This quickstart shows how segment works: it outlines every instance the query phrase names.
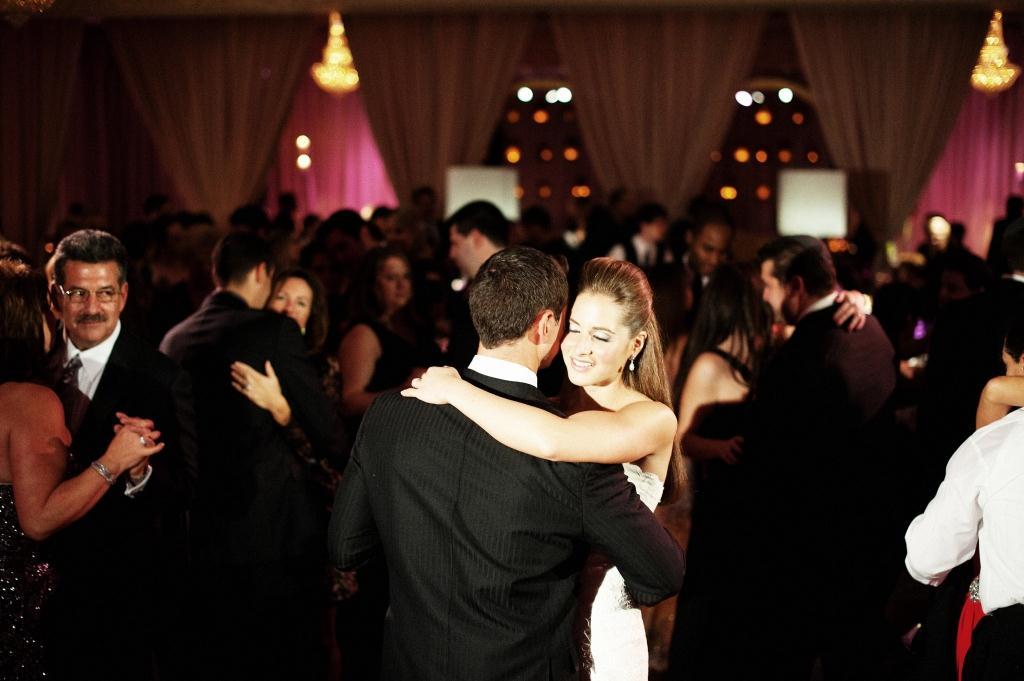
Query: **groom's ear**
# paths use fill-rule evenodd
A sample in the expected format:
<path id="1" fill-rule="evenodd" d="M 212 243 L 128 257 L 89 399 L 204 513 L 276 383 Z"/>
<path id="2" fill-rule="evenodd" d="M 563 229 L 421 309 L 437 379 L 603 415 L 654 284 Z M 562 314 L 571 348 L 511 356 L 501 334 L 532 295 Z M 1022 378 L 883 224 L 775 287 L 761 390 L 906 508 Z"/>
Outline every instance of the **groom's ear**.
<path id="1" fill-rule="evenodd" d="M 539 312 L 535 317 L 531 327 L 531 335 L 537 344 L 552 342 L 553 337 L 556 337 L 559 331 L 559 320 L 551 310 L 546 309 Z"/>

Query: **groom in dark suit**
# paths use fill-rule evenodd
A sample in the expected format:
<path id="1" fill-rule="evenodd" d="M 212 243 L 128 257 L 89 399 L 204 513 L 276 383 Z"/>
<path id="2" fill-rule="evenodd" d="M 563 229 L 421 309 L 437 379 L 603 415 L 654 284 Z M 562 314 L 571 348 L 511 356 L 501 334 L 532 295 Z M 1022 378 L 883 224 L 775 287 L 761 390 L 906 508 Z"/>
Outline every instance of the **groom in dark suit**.
<path id="1" fill-rule="evenodd" d="M 366 414 L 336 499 L 329 531 L 330 557 L 342 568 L 352 568 L 383 552 L 388 562 L 391 594 L 383 654 L 383 678 L 431 681 L 542 681 L 573 678 L 576 668 L 572 633 L 577 578 L 590 547 L 604 552 L 622 573 L 629 593 L 638 604 L 654 604 L 679 590 L 683 574 L 683 553 L 647 510 L 618 466 L 552 463 L 503 447 L 451 406 L 434 406 L 392 392 L 379 398 Z M 566 278 L 551 258 L 531 248 L 514 247 L 495 254 L 479 269 L 468 294 L 472 316 L 481 339 L 479 351 L 462 376 L 486 390 L 549 410 L 551 406 L 536 387 L 536 371 L 556 355 L 567 296 Z"/>

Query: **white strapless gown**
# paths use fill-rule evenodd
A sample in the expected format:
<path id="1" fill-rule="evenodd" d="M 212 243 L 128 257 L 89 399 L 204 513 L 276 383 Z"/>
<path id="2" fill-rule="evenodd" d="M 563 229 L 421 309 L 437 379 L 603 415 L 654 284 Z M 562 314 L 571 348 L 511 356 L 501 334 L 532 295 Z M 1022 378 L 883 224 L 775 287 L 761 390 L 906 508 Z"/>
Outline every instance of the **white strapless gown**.
<path id="1" fill-rule="evenodd" d="M 593 554 L 586 567 L 581 587 L 581 615 L 586 618 L 586 598 L 593 595 L 589 616 L 582 624 L 582 678 L 594 681 L 646 681 L 648 677 L 648 656 L 647 639 L 641 613 L 626 593 L 623 579 L 618 570 L 602 556 Z M 624 463 L 623 467 L 628 480 L 634 485 L 642 501 L 653 511 L 661 499 L 664 489 L 663 483 L 655 474 L 642 471 L 636 464 Z"/>

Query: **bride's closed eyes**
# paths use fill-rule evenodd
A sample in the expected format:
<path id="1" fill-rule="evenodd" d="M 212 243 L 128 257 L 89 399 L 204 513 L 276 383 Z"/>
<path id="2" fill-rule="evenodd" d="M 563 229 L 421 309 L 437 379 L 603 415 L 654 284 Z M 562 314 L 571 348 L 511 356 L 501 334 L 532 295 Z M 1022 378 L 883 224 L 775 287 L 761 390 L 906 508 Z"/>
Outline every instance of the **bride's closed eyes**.
<path id="1" fill-rule="evenodd" d="M 607 343 L 612 341 L 615 335 L 613 332 L 607 331 L 602 329 L 592 334 L 592 337 L 596 340 Z M 577 323 L 570 321 L 568 329 L 568 333 L 573 334 L 577 334 L 581 333 L 581 329 Z"/>

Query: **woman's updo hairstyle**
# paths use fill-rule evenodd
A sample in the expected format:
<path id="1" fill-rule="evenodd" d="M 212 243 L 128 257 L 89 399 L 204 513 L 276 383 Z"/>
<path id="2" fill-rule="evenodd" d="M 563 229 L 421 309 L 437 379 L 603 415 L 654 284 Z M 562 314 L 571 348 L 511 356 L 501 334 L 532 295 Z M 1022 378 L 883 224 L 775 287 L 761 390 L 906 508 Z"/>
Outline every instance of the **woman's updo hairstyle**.
<path id="1" fill-rule="evenodd" d="M 643 347 L 633 359 L 634 369 L 630 371 L 628 358 L 622 369 L 622 380 L 626 386 L 672 409 L 671 393 L 665 368 L 660 328 L 654 312 L 652 290 L 647 278 L 640 268 L 628 262 L 600 256 L 585 263 L 581 273 L 579 292 L 603 295 L 615 302 L 622 312 L 621 322 L 633 336 L 646 331 L 646 339 Z M 665 502 L 676 499 L 685 482 L 684 470 L 678 445 L 674 444 L 666 483 Z"/>

